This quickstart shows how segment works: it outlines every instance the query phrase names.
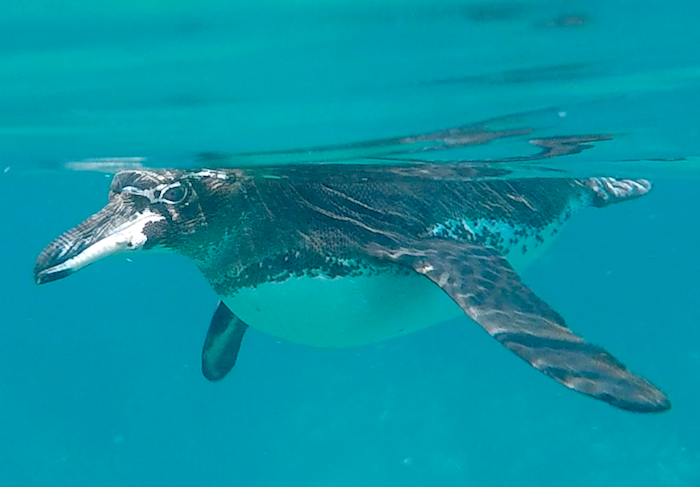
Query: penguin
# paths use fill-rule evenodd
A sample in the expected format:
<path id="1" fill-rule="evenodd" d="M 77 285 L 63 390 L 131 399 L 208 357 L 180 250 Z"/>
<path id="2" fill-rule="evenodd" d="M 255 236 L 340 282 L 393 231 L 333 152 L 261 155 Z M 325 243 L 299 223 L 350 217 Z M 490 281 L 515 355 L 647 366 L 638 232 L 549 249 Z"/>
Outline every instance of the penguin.
<path id="1" fill-rule="evenodd" d="M 36 261 L 34 276 L 38 284 L 59 280 L 107 256 L 126 251 L 171 251 L 186 257 L 196 265 L 220 299 L 204 342 L 201 367 L 207 380 L 220 380 L 232 369 L 249 326 L 284 340 L 319 347 L 351 347 L 401 336 L 464 315 L 537 370 L 570 389 L 628 411 L 646 413 L 669 410 L 671 401 L 658 388 L 634 373 L 604 349 L 587 342 L 568 328 L 564 319 L 523 282 L 519 273 L 548 247 L 571 216 L 586 207 L 602 207 L 647 195 L 653 186 L 645 179 L 546 177 L 498 178 L 498 170 L 486 170 L 478 177 L 474 164 L 417 162 L 396 164 L 328 163 L 189 170 L 136 168 L 118 172 L 112 180 L 107 206 L 45 247 Z"/>

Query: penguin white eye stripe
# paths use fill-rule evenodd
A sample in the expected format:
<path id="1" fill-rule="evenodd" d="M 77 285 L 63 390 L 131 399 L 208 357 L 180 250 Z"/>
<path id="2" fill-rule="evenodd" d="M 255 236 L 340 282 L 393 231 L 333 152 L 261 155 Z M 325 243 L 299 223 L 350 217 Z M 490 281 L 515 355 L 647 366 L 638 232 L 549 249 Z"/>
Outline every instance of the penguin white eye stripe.
<path id="1" fill-rule="evenodd" d="M 143 190 L 141 190 L 133 186 L 126 186 L 121 189 L 121 193 L 125 193 L 143 195 Z"/>
<path id="2" fill-rule="evenodd" d="M 160 184 L 152 188 L 142 189 L 132 186 L 127 186 L 122 188 L 121 192 L 141 196 L 147 198 L 152 203 L 178 204 L 182 202 L 186 197 L 188 193 L 187 188 L 182 186 L 183 185 L 179 182 L 168 184 Z M 177 197 L 173 198 L 174 197 L 167 198 L 165 196 L 170 189 L 182 188 L 181 193 L 176 193 Z"/>

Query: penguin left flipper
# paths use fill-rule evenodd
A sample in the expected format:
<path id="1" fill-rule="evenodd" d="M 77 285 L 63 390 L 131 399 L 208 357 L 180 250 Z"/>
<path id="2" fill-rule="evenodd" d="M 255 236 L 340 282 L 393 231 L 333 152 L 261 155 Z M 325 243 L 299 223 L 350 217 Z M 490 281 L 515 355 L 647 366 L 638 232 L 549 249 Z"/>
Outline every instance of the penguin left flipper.
<path id="1" fill-rule="evenodd" d="M 644 379 L 630 372 L 626 367 L 603 348 L 590 344 L 570 330 L 561 316 L 524 284 L 504 256 L 491 248 L 462 242 L 432 238 L 427 238 L 392 249 L 375 248 L 371 251 L 376 257 L 393 261 L 425 276 L 444 290 L 466 314 L 503 345 L 534 367 L 567 387 L 622 409 L 638 412 L 660 412 L 670 408 L 670 401 L 662 392 Z"/>
<path id="2" fill-rule="evenodd" d="M 225 377 L 235 364 L 242 340 L 248 325 L 238 318 L 221 300 L 211 320 L 202 351 L 202 371 L 207 380 L 217 381 Z"/>

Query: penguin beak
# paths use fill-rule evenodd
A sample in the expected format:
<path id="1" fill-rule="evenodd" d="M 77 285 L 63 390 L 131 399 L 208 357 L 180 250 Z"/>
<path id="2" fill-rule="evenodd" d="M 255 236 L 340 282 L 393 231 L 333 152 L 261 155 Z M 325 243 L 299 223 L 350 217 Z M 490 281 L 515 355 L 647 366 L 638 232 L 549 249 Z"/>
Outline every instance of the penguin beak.
<path id="1" fill-rule="evenodd" d="M 94 262 L 110 255 L 127 250 L 137 250 L 143 247 L 147 240 L 145 229 L 147 224 L 165 219 L 164 217 L 147 209 L 139 212 L 130 204 L 125 203 L 121 197 L 117 196 L 100 211 L 56 239 L 43 250 L 37 259 L 34 270 L 34 277 L 37 284 L 42 284 L 64 278 Z"/>

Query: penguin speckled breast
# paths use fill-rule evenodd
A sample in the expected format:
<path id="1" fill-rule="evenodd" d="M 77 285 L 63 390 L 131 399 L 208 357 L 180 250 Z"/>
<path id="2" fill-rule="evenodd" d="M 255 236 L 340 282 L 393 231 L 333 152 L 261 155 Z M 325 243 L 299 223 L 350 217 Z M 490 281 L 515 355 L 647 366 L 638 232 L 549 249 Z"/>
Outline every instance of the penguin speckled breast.
<path id="1" fill-rule="evenodd" d="M 221 299 L 208 330 L 202 356 L 203 374 L 210 380 L 222 379 L 232 368 L 248 326 L 297 343 L 328 347 L 342 347 L 369 343 L 405 334 L 465 314 L 532 366 L 567 387 L 620 408 L 638 412 L 659 412 L 671 407 L 665 394 L 632 372 L 601 347 L 590 344 L 567 328 L 563 318 L 521 281 L 517 271 L 542 252 L 573 213 L 587 206 L 601 207 L 647 194 L 652 185 L 645 180 L 602 178 L 568 178 L 473 179 L 468 164 L 452 163 L 393 165 L 317 164 L 218 170 L 129 170 L 118 173 L 111 184 L 107 206 L 51 243 L 39 256 L 34 272 L 38 284 L 61 279 L 103 257 L 122 251 L 164 249 L 186 256 L 196 264 Z"/>

